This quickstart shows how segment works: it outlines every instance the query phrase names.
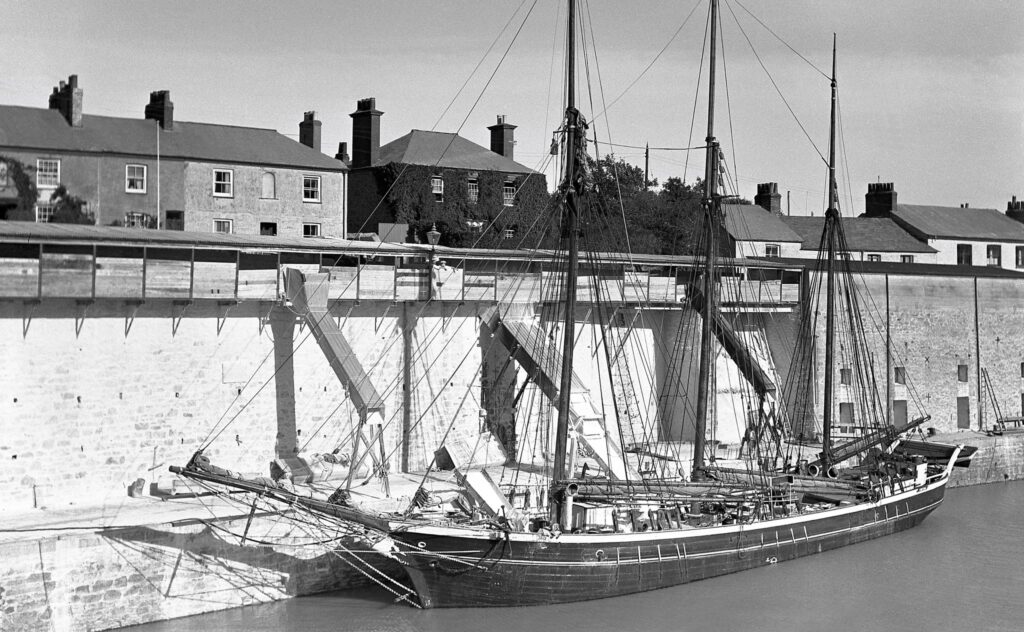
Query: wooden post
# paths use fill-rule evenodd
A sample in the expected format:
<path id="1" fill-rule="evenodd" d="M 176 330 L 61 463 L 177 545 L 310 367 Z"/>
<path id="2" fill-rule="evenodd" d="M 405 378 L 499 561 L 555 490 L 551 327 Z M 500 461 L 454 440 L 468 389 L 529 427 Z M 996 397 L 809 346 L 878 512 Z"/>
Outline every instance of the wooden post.
<path id="1" fill-rule="evenodd" d="M 409 472 L 409 442 L 411 430 L 412 418 L 411 412 L 412 390 L 412 335 L 415 324 L 415 316 L 409 315 L 409 302 L 403 302 L 402 325 L 403 344 L 402 359 L 403 366 L 402 371 L 403 398 L 401 454 L 401 472 L 405 473 Z"/>

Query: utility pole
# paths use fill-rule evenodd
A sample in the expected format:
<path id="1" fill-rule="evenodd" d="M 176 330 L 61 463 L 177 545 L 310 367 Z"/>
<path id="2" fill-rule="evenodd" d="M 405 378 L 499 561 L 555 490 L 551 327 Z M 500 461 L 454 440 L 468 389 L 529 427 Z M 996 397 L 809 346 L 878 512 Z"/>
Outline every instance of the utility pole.
<path id="1" fill-rule="evenodd" d="M 649 186 L 650 181 L 649 176 L 649 143 L 645 143 L 645 158 L 644 181 L 644 189 L 647 190 Z"/>

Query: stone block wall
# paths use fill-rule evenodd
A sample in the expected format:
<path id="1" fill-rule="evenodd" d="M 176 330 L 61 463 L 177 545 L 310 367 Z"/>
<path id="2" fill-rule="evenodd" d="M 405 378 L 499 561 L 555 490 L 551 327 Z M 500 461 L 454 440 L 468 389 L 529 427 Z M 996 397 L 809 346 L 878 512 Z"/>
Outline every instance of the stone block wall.
<path id="1" fill-rule="evenodd" d="M 178 526 L 170 524 L 128 528 L 0 544 L 0 627 L 7 632 L 46 630 L 70 632 L 103 630 L 367 584 L 370 580 L 346 561 L 353 559 L 341 549 L 331 550 L 312 544 L 313 536 L 274 516 L 255 517 L 247 535 L 259 541 L 243 543 L 240 537 L 246 526 L 246 517 L 205 523 L 197 521 Z M 382 572 L 397 576 L 401 570 L 373 556 Z M 343 539 L 341 545 L 347 550 L 366 549 L 366 545 Z"/>
<path id="2" fill-rule="evenodd" d="M 1022 415 L 1024 378 L 1024 341 L 1018 333 L 1024 329 L 1024 282 L 1018 279 L 903 275 L 870 275 L 863 277 L 860 301 L 862 317 L 869 330 L 867 341 L 883 406 L 888 386 L 891 400 L 907 402 L 908 417 L 931 414 L 928 426 L 940 432 L 989 429 L 994 421 L 993 395 L 1004 416 Z M 824 298 L 822 289 L 816 347 L 817 401 L 822 402 L 824 367 Z M 886 328 L 891 339 L 891 368 L 886 375 Z M 896 368 L 905 368 L 906 384 L 895 383 Z M 849 355 L 848 350 L 837 348 L 838 368 Z M 958 415 L 958 400 L 966 398 L 967 416 Z M 841 402 L 851 394 L 839 384 L 837 394 Z M 819 402 L 816 412 L 819 430 L 822 413 Z M 983 373 L 987 372 L 992 389 L 987 387 Z M 778 326 L 769 321 L 768 329 Z"/>
<path id="3" fill-rule="evenodd" d="M 173 464 L 184 464 L 195 450 L 206 445 L 211 460 L 237 472 L 267 474 L 269 462 L 283 449 L 299 448 L 312 452 L 330 451 L 349 441 L 355 416 L 344 389 L 307 329 L 296 323 L 293 338 L 285 349 L 275 349 L 274 332 L 267 318 L 273 305 L 246 303 L 228 308 L 202 303 L 185 306 L 166 301 L 147 301 L 133 316 L 125 303 L 104 300 L 84 307 L 72 301 L 48 300 L 36 305 L 0 301 L 0 461 L 0 503 L 9 510 L 82 504 L 118 503 L 125 497 L 127 486 L 140 477 L 152 483 Z M 379 389 L 387 392 L 387 409 L 401 416 L 402 392 L 391 384 L 400 373 L 402 353 L 401 335 L 395 344 L 397 317 L 362 311 L 349 314 L 343 327 Z M 280 360 L 291 357 L 288 372 L 276 371 Z"/>

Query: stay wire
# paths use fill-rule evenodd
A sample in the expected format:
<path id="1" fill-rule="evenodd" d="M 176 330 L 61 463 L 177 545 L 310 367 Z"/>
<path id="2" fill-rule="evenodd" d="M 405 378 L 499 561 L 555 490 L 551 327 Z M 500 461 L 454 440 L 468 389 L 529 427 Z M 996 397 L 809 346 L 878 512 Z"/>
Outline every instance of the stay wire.
<path id="1" fill-rule="evenodd" d="M 729 9 L 740 31 L 762 69 L 768 77 L 770 82 L 798 126 L 821 159 L 826 165 L 828 161 L 818 147 L 783 94 L 779 86 L 761 58 L 749 37 L 736 16 L 729 1 L 726 0 L 725 4 Z"/>
<path id="2" fill-rule="evenodd" d="M 830 79 L 829 75 L 814 64 L 803 55 L 797 51 L 787 42 L 778 35 L 760 19 L 752 13 L 738 0 L 732 0 L 739 6 L 759 24 L 792 52 L 825 78 Z"/>
<path id="3" fill-rule="evenodd" d="M 688 22 L 696 10 L 704 0 L 698 0 L 679 26 L 658 53 L 619 95 L 604 107 L 602 111 L 593 117 L 594 120 L 601 118 L 638 83 L 654 65 L 671 45 Z M 589 5 L 586 10 L 589 14 Z"/>
<path id="4" fill-rule="evenodd" d="M 470 73 L 433 125 L 432 129 L 436 129 L 444 117 L 449 111 L 480 68 L 485 60 L 490 54 L 501 37 L 506 31 L 527 1 L 523 0 L 512 14 L 508 20 L 495 37 L 485 52 L 480 58 L 473 70 Z"/>

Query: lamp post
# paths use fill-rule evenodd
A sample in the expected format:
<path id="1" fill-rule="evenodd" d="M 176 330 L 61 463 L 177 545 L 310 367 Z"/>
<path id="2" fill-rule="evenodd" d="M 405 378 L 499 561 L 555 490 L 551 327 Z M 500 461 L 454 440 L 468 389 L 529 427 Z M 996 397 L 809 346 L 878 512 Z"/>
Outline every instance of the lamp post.
<path id="1" fill-rule="evenodd" d="M 436 228 L 436 223 L 434 223 L 431 229 L 426 234 L 428 242 L 431 247 L 429 259 L 427 301 L 433 300 L 435 266 L 436 258 L 436 247 L 439 241 L 441 234 Z"/>

